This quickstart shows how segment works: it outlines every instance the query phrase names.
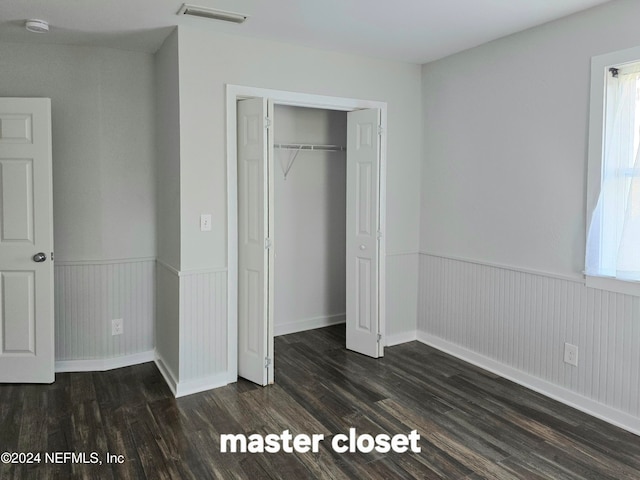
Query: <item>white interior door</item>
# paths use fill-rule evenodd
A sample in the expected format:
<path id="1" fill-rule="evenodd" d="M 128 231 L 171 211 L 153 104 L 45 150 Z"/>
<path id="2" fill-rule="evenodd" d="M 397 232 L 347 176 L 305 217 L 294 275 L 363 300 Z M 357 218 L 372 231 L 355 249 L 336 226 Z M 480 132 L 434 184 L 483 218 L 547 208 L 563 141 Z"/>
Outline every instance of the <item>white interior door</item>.
<path id="1" fill-rule="evenodd" d="M 50 99 L 0 98 L 0 382 L 23 383 L 52 383 L 54 379 L 53 263 L 51 258 L 53 250 L 51 128 Z"/>
<path id="2" fill-rule="evenodd" d="M 267 163 L 268 156 L 267 101 L 264 97 L 238 101 L 237 107 L 238 163 L 238 375 L 259 385 L 266 385 L 269 379 L 268 340 L 269 276 L 268 210 L 267 212 L 269 190 L 268 186 Z"/>
<path id="3" fill-rule="evenodd" d="M 374 358 L 383 356 L 383 347 L 380 334 L 379 311 L 379 247 L 380 149 L 380 137 L 379 132 L 380 112 L 377 108 L 348 112 L 347 131 L 347 219 L 346 274 L 346 348 Z"/>

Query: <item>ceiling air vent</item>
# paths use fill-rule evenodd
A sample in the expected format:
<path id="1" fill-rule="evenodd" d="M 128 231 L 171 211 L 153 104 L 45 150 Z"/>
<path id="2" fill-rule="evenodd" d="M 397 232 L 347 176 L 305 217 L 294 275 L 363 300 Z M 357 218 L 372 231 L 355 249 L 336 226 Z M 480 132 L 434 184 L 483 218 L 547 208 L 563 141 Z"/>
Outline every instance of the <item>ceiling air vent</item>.
<path id="1" fill-rule="evenodd" d="M 183 4 L 177 14 L 180 15 L 188 15 L 205 18 L 230 22 L 239 24 L 244 23 L 248 16 L 243 14 L 219 10 L 187 4 Z"/>

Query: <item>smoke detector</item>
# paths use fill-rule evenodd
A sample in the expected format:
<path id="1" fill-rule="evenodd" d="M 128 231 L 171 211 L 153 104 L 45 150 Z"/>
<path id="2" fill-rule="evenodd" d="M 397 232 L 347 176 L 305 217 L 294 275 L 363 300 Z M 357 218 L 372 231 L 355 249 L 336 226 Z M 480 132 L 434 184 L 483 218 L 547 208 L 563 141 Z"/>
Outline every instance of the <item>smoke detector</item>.
<path id="1" fill-rule="evenodd" d="M 248 16 L 243 14 L 213 9 L 205 7 L 191 5 L 184 3 L 177 13 L 179 15 L 187 15 L 211 19 L 218 20 L 240 24 L 245 22 Z"/>
<path id="2" fill-rule="evenodd" d="M 29 32 L 38 33 L 49 33 L 49 24 L 47 21 L 35 19 L 30 19 L 25 21 L 25 27 Z"/>

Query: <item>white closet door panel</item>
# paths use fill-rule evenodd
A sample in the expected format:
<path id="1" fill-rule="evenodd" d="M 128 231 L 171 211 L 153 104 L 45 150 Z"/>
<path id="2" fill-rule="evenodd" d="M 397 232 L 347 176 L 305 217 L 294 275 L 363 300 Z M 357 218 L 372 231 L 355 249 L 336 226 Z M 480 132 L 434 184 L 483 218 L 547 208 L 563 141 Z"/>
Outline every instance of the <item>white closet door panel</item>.
<path id="1" fill-rule="evenodd" d="M 268 381 L 268 371 L 266 363 L 268 338 L 268 304 L 268 257 L 265 249 L 267 233 L 267 197 L 268 193 L 266 168 L 267 152 L 267 138 L 265 124 L 267 113 L 267 101 L 261 98 L 243 100 L 238 102 L 238 235 L 239 240 L 238 253 L 239 280 L 238 285 L 238 375 L 260 385 L 266 385 Z"/>
<path id="2" fill-rule="evenodd" d="M 347 318 L 346 345 L 348 349 L 376 358 L 383 355 L 382 347 L 379 341 L 379 246 L 378 242 L 379 200 L 380 191 L 379 182 L 379 172 L 380 144 L 378 130 L 380 119 L 379 109 L 368 109 L 348 113 L 347 144 L 347 244 L 346 272 L 347 280 L 346 312 Z"/>

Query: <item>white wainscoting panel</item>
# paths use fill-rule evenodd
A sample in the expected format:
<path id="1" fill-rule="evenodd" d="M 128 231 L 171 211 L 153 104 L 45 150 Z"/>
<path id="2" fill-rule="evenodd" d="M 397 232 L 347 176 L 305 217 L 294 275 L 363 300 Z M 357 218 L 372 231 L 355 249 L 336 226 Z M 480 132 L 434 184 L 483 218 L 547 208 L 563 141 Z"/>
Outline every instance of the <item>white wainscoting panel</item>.
<path id="1" fill-rule="evenodd" d="M 181 290 L 180 357 L 180 383 L 209 378 L 215 378 L 218 383 L 220 378 L 227 378 L 227 273 L 225 269 L 207 272 L 181 272 L 180 277 Z M 207 389 L 214 387 L 210 385 Z"/>
<path id="2" fill-rule="evenodd" d="M 519 371 L 619 412 L 640 420 L 640 298 L 589 288 L 579 281 L 422 254 L 420 262 L 420 284 L 418 314 L 418 335 L 443 340 L 508 367 L 511 372 Z M 570 366 L 563 361 L 565 341 L 579 347 L 578 367 Z"/>
<path id="3" fill-rule="evenodd" d="M 133 355 L 151 351 L 154 347 L 155 288 L 155 259 L 127 260 L 92 262 L 56 262 L 54 269 L 55 299 L 55 350 L 56 361 L 108 359 Z M 122 335 L 112 336 L 112 319 L 124 319 Z"/>

